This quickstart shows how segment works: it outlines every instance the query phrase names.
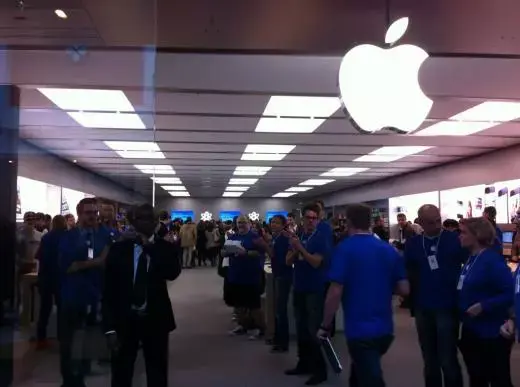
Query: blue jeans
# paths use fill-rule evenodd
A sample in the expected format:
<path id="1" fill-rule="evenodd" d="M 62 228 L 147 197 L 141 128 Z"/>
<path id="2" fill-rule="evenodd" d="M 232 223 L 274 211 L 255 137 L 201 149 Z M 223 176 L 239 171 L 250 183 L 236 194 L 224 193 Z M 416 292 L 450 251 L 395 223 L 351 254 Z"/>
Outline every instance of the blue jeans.
<path id="1" fill-rule="evenodd" d="M 281 277 L 274 278 L 275 284 L 275 324 L 274 345 L 284 348 L 288 348 L 289 344 L 289 331 L 288 308 L 288 302 L 292 285 L 292 279 Z"/>
<path id="2" fill-rule="evenodd" d="M 349 383 L 350 387 L 384 387 L 385 385 L 381 364 L 381 358 L 388 350 L 393 340 L 393 335 L 388 335 L 375 338 L 365 339 L 352 339 L 348 340 L 348 347 L 351 360 L 351 369 Z"/>
<path id="3" fill-rule="evenodd" d="M 422 310 L 416 310 L 415 315 L 416 326 L 420 345 L 424 363 L 424 373 L 425 387 L 463 387 L 463 382 L 461 368 L 458 359 L 458 348 L 459 322 L 457 311 L 447 310 L 428 311 Z"/>

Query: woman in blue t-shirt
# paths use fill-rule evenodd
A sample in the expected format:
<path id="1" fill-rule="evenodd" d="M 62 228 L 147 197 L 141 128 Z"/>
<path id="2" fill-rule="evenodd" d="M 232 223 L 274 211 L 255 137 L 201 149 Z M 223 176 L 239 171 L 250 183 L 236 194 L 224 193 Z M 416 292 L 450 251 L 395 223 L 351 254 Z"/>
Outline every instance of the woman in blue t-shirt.
<path id="1" fill-rule="evenodd" d="M 265 243 L 259 235 L 251 230 L 251 224 L 248 218 L 243 215 L 237 218 L 237 233 L 230 236 L 228 240 L 240 242 L 240 248 L 234 249 L 224 246 L 223 254 L 229 258 L 229 266 L 227 270 L 224 295 L 226 304 L 236 309 L 238 326 L 230 334 L 245 334 L 251 330 L 250 339 L 255 339 L 263 335 L 265 328 L 264 319 L 261 310 L 261 296 L 264 290 L 264 273 L 263 269 L 265 257 L 264 252 Z"/>
<path id="2" fill-rule="evenodd" d="M 493 225 L 484 218 L 472 218 L 462 220 L 460 238 L 462 246 L 470 250 L 471 256 L 463 268 L 460 275 L 457 288 L 459 292 L 459 309 L 462 325 L 460 348 L 469 376 L 471 387 L 490 386 L 511 387 L 510 364 L 510 355 L 513 342 L 501 336 L 501 327 L 508 318 L 510 309 L 513 305 L 514 286 L 512 274 L 505 261 L 497 252 L 493 246 L 496 237 Z"/>

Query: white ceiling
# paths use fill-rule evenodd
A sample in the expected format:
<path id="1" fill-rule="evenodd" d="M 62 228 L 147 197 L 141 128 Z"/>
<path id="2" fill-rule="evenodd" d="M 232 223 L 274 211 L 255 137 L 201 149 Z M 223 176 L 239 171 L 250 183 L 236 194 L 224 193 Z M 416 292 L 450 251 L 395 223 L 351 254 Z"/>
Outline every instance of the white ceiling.
<path id="1" fill-rule="evenodd" d="M 506 147 L 520 142 L 519 122 L 504 123 L 470 137 L 430 137 L 404 136 L 389 132 L 369 135 L 357 133 L 340 109 L 312 134 L 255 133 L 255 127 L 271 95 L 337 96 L 337 76 L 342 53 L 360 42 L 379 42 L 384 38 L 386 9 L 381 0 L 330 0 L 325 7 L 322 0 L 310 1 L 306 8 L 294 0 L 264 0 L 260 9 L 257 2 L 241 0 L 184 2 L 129 0 L 50 0 L 26 1 L 23 12 L 15 7 L 15 1 L 0 0 L 0 41 L 11 46 L 0 52 L 0 83 L 13 83 L 21 86 L 21 134 L 27 141 L 146 195 L 152 195 L 152 181 L 135 168 L 134 164 L 164 163 L 172 166 L 192 196 L 210 197 L 221 196 L 236 166 L 271 166 L 270 170 L 243 197 L 268 197 L 332 169 L 342 167 L 366 167 L 367 171 L 300 194 L 296 198 L 320 195 Z M 519 26 L 515 17 L 519 5 L 511 0 L 498 0 L 489 5 L 476 4 L 467 0 L 442 0 L 425 4 L 407 0 L 391 1 L 390 17 L 411 16 L 410 30 L 403 41 L 417 43 L 433 55 L 423 65 L 420 76 L 421 87 L 435 103 L 424 126 L 443 120 L 488 100 L 520 101 L 520 50 L 516 40 Z M 37 91 L 37 87 L 91 88 L 123 90 L 145 123 L 147 130 L 95 129 L 82 127 Z M 166 160 L 124 160 L 105 145 L 103 141 L 156 141 Z M 296 145 L 295 149 L 281 162 L 247 162 L 239 160 L 247 144 L 277 144 Z M 434 146 L 421 153 L 389 163 L 353 163 L 354 159 L 384 146 L 407 146 Z M 62 7 L 70 17 L 66 20 L 58 20 L 51 11 Z M 86 47 L 76 62 L 71 54 L 71 45 Z M 159 188 L 158 195 L 168 195 Z"/>

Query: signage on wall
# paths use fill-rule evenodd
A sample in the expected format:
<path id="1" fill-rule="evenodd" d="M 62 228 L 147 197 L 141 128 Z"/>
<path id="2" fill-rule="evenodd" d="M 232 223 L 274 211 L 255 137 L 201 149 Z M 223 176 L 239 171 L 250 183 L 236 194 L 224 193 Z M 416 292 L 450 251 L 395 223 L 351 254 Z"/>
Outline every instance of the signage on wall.
<path id="1" fill-rule="evenodd" d="M 194 218 L 194 211 L 188 210 L 171 210 L 170 217 L 171 215 L 171 220 L 180 219 L 184 222 L 186 222 L 189 217 L 192 221 Z"/>
<path id="2" fill-rule="evenodd" d="M 220 211 L 219 218 L 222 222 L 233 221 L 235 217 L 236 217 L 240 216 L 241 212 L 237 210 L 233 210 L 229 211 Z"/>
<path id="3" fill-rule="evenodd" d="M 213 219 L 213 217 L 212 213 L 206 211 L 202 213 L 201 214 L 201 220 L 204 221 L 209 221 Z"/>
<path id="4" fill-rule="evenodd" d="M 277 210 L 279 211 L 267 211 L 266 214 L 266 221 L 269 222 L 273 216 L 280 215 L 281 215 L 285 217 L 289 216 L 287 211 L 283 211 Z"/>

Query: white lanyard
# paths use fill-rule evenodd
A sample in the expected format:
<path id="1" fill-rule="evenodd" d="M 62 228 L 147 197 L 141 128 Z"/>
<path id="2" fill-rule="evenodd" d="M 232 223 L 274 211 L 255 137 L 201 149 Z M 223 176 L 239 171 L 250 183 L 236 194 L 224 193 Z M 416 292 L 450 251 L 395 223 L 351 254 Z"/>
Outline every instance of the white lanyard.
<path id="1" fill-rule="evenodd" d="M 441 231 L 438 237 L 437 242 L 435 246 L 435 250 L 434 251 L 430 248 L 434 255 L 437 255 L 442 234 L 442 231 Z M 424 252 L 426 257 L 430 256 L 431 254 L 426 251 L 425 240 L 426 237 L 423 234 L 422 242 L 423 250 Z"/>
<path id="2" fill-rule="evenodd" d="M 470 264 L 469 260 L 468 263 L 465 265 L 464 266 L 462 270 L 461 276 L 467 277 L 480 256 L 486 249 L 484 249 L 477 255 L 475 257 Z"/>
<path id="3" fill-rule="evenodd" d="M 307 245 L 315 234 L 316 234 L 317 230 L 315 230 L 309 237 L 304 240 L 304 234 L 302 234 L 301 238 L 300 236 L 300 240 L 304 246 L 308 246 Z"/>

